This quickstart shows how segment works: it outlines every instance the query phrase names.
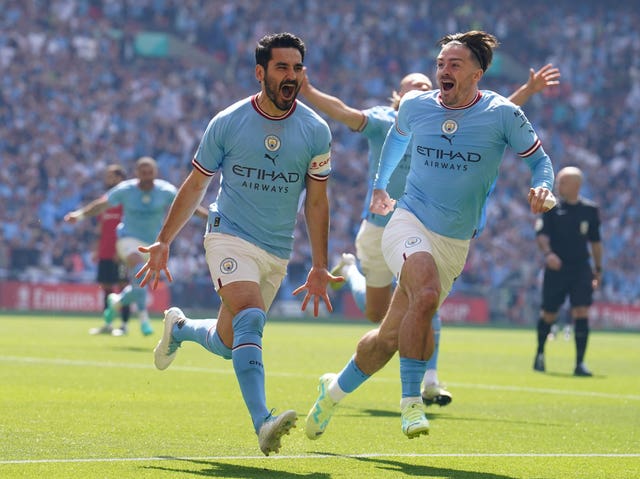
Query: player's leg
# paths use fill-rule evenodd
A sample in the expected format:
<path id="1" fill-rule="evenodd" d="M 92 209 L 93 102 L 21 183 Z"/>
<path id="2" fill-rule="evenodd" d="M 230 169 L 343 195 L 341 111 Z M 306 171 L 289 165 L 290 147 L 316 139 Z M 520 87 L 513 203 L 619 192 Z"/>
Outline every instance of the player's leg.
<path id="1" fill-rule="evenodd" d="M 297 417 L 295 411 L 288 410 L 276 416 L 266 405 L 265 374 L 262 350 L 262 341 L 263 331 L 266 320 L 266 312 L 270 306 L 287 271 L 287 261 L 270 254 L 254 245 L 237 237 L 216 233 L 211 233 L 205 236 L 206 257 L 211 276 L 224 305 L 220 313 L 216 329 L 222 342 L 231 349 L 231 358 L 238 383 L 246 406 L 249 411 L 255 431 L 258 435 L 260 448 L 265 455 L 279 450 L 281 437 L 294 427 Z"/>
<path id="2" fill-rule="evenodd" d="M 112 335 L 117 336 L 125 336 L 128 332 L 128 325 L 131 314 L 131 305 L 121 305 L 120 310 L 121 326 L 112 331 Z M 119 293 L 129 284 L 127 265 L 118 260 L 118 273 Z M 105 307 L 109 306 L 105 303 Z"/>
<path id="3" fill-rule="evenodd" d="M 380 323 L 384 317 L 384 316 L 387 311 L 391 301 L 393 290 L 392 283 L 381 287 L 377 287 L 366 285 L 366 303 L 364 312 L 367 319 L 373 323 Z"/>
<path id="4" fill-rule="evenodd" d="M 588 377 L 593 375 L 584 363 L 584 358 L 586 351 L 590 331 L 588 321 L 590 304 L 592 304 L 593 292 L 592 280 L 593 276 L 591 269 L 587 264 L 582 269 L 582 270 L 576 273 L 570 293 L 571 313 L 574 324 L 574 337 L 576 349 L 576 365 L 574 371 L 574 375 L 579 376 Z"/>
<path id="5" fill-rule="evenodd" d="M 433 330 L 431 324 L 432 318 L 438 308 L 441 288 L 437 266 L 431 254 L 421 251 L 408 256 L 402 268 L 398 289 L 404 291 L 408 299 L 406 310 L 399 329 L 398 342 L 402 396 L 400 405 L 402 413 L 402 429 L 407 437 L 412 438 L 429 433 L 429 424 L 424 414 L 423 403 L 420 390 L 422 381 L 427 368 L 427 361 L 432 355 L 435 348 Z"/>
<path id="6" fill-rule="evenodd" d="M 147 307 L 148 294 L 147 289 L 140 286 L 142 278 L 135 278 L 135 273 L 140 270 L 146 261 L 146 257 L 142 254 L 137 252 L 127 256 L 127 265 L 132 277 L 130 284 L 124 288 L 121 296 L 120 303 L 121 307 L 125 307 L 135 303 L 137 308 L 137 312 L 140 323 L 140 328 L 143 335 L 147 336 L 153 334 L 153 329 L 150 323 Z"/>
<path id="7" fill-rule="evenodd" d="M 387 314 L 379 327 L 366 333 L 360 340 L 357 346 L 355 354 L 338 374 L 326 373 L 320 379 L 317 398 L 307 415 L 305 433 L 311 439 L 316 439 L 324 433 L 339 402 L 346 396 L 363 384 L 369 377 L 387 364 L 397 350 L 397 343 L 398 331 L 406 304 L 406 296 L 397 290 L 392 299 L 392 307 L 388 309 Z"/>
<path id="8" fill-rule="evenodd" d="M 199 344 L 210 352 L 227 360 L 231 359 L 231 348 L 226 346 L 222 341 L 218 333 L 218 318 L 200 319 L 188 318 L 179 307 L 171 307 L 165 311 L 163 323 L 163 333 L 161 338 L 154 350 L 154 364 L 159 370 L 164 370 L 171 364 L 183 342 L 194 342 Z"/>
<path id="9" fill-rule="evenodd" d="M 427 367 L 422 384 L 421 394 L 424 404 L 428 406 L 434 404 L 441 406 L 447 406 L 452 400 L 452 395 L 439 381 L 437 372 L 442 321 L 437 311 L 432 320 L 432 327 L 434 335 L 434 352 L 427 362 Z"/>
<path id="10" fill-rule="evenodd" d="M 355 287 L 350 288 L 357 303 L 364 301 L 363 311 L 368 320 L 374 323 L 380 323 L 383 319 L 390 304 L 393 287 L 394 275 L 389 269 L 382 253 L 381 242 L 384 228 L 370 223 L 367 220 L 363 221 L 355 241 L 356 251 L 365 280 L 366 284 L 360 286 L 361 293 L 356 293 Z"/>
<path id="11" fill-rule="evenodd" d="M 262 355 L 262 338 L 266 317 L 265 309 L 262 300 L 258 283 L 246 281 L 237 281 L 229 284 L 220 289 L 219 293 L 225 305 L 220 315 L 220 324 L 228 327 L 229 322 L 227 315 L 232 316 L 230 321 L 233 333 L 231 342 L 233 367 L 246 405 L 249 410 L 256 432 L 270 413 L 266 405 L 264 370 Z M 231 339 L 224 331 L 225 328 L 221 328 L 222 339 L 227 341 Z"/>
<path id="12" fill-rule="evenodd" d="M 104 307 L 107 308 L 107 299 L 114 291 L 114 287 L 117 280 L 117 273 L 115 261 L 106 259 L 100 259 L 98 263 L 97 280 L 104 294 Z M 103 322 L 102 326 L 91 328 L 88 333 L 92 335 L 103 334 L 111 334 L 113 330 L 112 321 L 113 318 L 105 317 L 103 315 Z"/>
<path id="13" fill-rule="evenodd" d="M 533 365 L 533 370 L 541 372 L 545 372 L 546 368 L 545 361 L 544 350 L 552 325 L 556 322 L 557 314 L 565 299 L 567 292 L 564 278 L 562 273 L 549 269 L 545 269 L 543 281 L 542 296 L 542 309 L 539 316 L 536 329 L 537 335 L 537 347 Z"/>
<path id="14" fill-rule="evenodd" d="M 398 295 L 398 290 L 403 291 L 407 298 L 406 310 L 398 331 L 398 346 L 402 395 L 401 403 L 403 433 L 410 438 L 429 433 L 429 425 L 424 413 L 424 408 L 421 393 L 421 384 L 427 368 L 427 363 L 433 354 L 435 347 L 432 320 L 441 303 L 445 300 L 451 289 L 454 279 L 460 275 L 465 263 L 469 246 L 469 241 L 447 238 L 426 229 L 413 214 L 403 209 L 397 209 L 384 231 L 382 242 L 382 247 L 389 269 L 400 278 L 394 297 Z M 390 309 L 394 308 L 393 302 Z"/>
<path id="15" fill-rule="evenodd" d="M 357 269 L 355 256 L 350 253 L 342 253 L 338 262 L 331 268 L 330 273 L 333 275 L 343 276 L 345 280 L 343 282 L 335 283 L 330 283 L 329 286 L 334 290 L 339 290 L 346 286 L 350 286 L 349 278 L 351 272 L 351 267 L 354 267 L 353 273 L 361 276 Z"/>
<path id="16" fill-rule="evenodd" d="M 112 294 L 108 296 L 108 303 L 104 313 L 105 319 L 109 318 L 112 320 L 118 310 L 123 306 L 134 304 L 137 306 L 140 322 L 141 332 L 145 335 L 149 335 L 153 333 L 153 329 L 150 323 L 147 308 L 147 289 L 139 286 L 143 278 L 135 278 L 135 274 L 143 266 L 148 256 L 139 252 L 138 247 L 143 246 L 143 242 L 135 238 L 119 238 L 116 244 L 116 247 L 119 257 L 122 258 L 127 267 L 132 282 L 124 288 L 120 294 Z"/>

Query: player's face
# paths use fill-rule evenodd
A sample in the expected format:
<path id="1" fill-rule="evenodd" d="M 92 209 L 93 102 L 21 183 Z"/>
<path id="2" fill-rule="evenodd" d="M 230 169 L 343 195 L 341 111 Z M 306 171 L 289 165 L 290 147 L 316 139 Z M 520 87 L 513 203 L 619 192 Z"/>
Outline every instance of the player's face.
<path id="1" fill-rule="evenodd" d="M 267 97 L 275 108 L 281 112 L 287 112 L 292 106 L 300 89 L 301 84 L 303 77 L 303 66 L 300 52 L 294 48 L 274 48 L 272 51 L 272 57 L 268 64 L 266 69 L 259 68 L 259 78 L 263 83 L 263 90 Z"/>
<path id="2" fill-rule="evenodd" d="M 115 173 L 116 172 L 111 171 L 107 171 L 104 179 L 105 187 L 109 189 L 115 186 L 120 183 L 120 176 Z"/>
<path id="3" fill-rule="evenodd" d="M 407 92 L 415 90 L 426 91 L 430 91 L 432 88 L 432 84 L 429 78 L 425 75 L 417 73 L 408 75 L 401 80 L 400 89 L 398 93 L 400 97 L 404 96 Z"/>
<path id="4" fill-rule="evenodd" d="M 444 46 L 437 58 L 437 81 L 440 88 L 440 95 L 443 103 L 449 107 L 458 107 L 465 106 L 473 100 L 477 92 L 477 84 L 482 76 L 483 72 L 472 57 L 473 54 L 469 48 L 459 43 L 451 42 Z"/>
<path id="5" fill-rule="evenodd" d="M 153 186 L 154 180 L 157 176 L 157 172 L 156 168 L 152 165 L 148 164 L 140 164 L 136 169 L 136 174 L 139 181 L 139 185 L 141 189 L 149 189 Z"/>

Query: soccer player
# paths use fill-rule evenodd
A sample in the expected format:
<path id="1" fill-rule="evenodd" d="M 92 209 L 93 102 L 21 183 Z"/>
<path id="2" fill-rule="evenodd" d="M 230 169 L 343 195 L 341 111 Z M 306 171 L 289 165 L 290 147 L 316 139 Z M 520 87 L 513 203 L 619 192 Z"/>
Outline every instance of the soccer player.
<path id="1" fill-rule="evenodd" d="M 537 325 L 538 345 L 533 367 L 535 371 L 545 372 L 544 347 L 552 325 L 556 320 L 558 312 L 568 295 L 571 307 L 571 314 L 574 324 L 574 337 L 576 349 L 576 361 L 574 376 L 590 377 L 593 373 L 583 364 L 589 333 L 588 318 L 594 290 L 601 284 L 603 250 L 600 234 L 599 208 L 595 203 L 579 195 L 584 176 L 578 167 L 568 166 L 558 172 L 556 185 L 560 201 L 557 207 L 545 213 L 537 219 L 535 227 L 537 244 L 544 255 L 545 266 L 542 293 L 542 310 Z"/>
<path id="2" fill-rule="evenodd" d="M 356 252 L 362 273 L 358 269 L 355 256 L 343 252 L 341 261 L 330 271 L 334 274 L 340 274 L 345 278 L 344 282 L 331 284 L 336 289 L 348 284 L 356 304 L 371 322 L 380 323 L 391 301 L 393 274 L 385 262 L 381 246 L 382 233 L 391 215 L 378 215 L 369 210 L 375 176 L 378 168 L 380 152 L 388 131 L 393 126 L 402 97 L 411 90 L 428 91 L 432 89 L 432 82 L 426 75 L 419 73 L 410 73 L 401 80 L 398 90 L 392 92 L 390 106 L 380 105 L 364 110 L 360 110 L 347 105 L 340 99 L 323 92 L 312 86 L 306 74 L 300 91 L 311 104 L 334 120 L 341 122 L 355 132 L 362 133 L 368 141 L 368 189 L 361 218 L 362 222 L 355 241 Z M 437 370 L 441 325 L 440 317 L 436 311 L 432 321 L 435 342 L 434 353 L 429 360 L 421 388 L 421 394 L 425 405 L 437 404 L 443 407 L 452 401 L 452 395 L 438 380 Z M 508 99 L 521 106 L 533 95 L 548 87 L 559 84 L 560 71 L 548 63 L 537 71 L 530 69 L 528 81 L 516 90 Z M 404 191 L 411 156 L 408 152 L 402 158 L 390 178 L 387 190 L 392 198 L 399 198 Z"/>
<path id="3" fill-rule="evenodd" d="M 382 236 L 382 250 L 386 261 L 398 281 L 390 306 L 379 328 L 365 334 L 358 343 L 355 354 L 339 374 L 325 374 L 320 378 L 319 394 L 306 419 L 306 435 L 313 440 L 323 434 L 338 403 L 347 394 L 352 392 L 389 361 L 398 350 L 400 358 L 402 432 L 410 439 L 429 432 L 429 423 L 425 415 L 420 387 L 428 362 L 434 350 L 433 316 L 448 294 L 455 278 L 461 274 L 468 252 L 470 240 L 476 235 L 488 193 L 496 180 L 505 149 L 509 145 L 525 161 L 533 175 L 527 195 L 532 213 L 541 213 L 553 183 L 553 167 L 531 124 L 518 107 L 497 93 L 479 89 L 478 84 L 491 62 L 498 39 L 480 30 L 444 36 L 441 40 L 436 73 L 439 90 L 407 92 L 401 101 L 394 127 L 389 130 L 383 148 L 372 195 L 371 212 L 383 215 L 394 212 L 395 202 L 386 190 L 391 175 L 402 158 L 411 139 L 411 160 L 405 191 Z"/>
<path id="4" fill-rule="evenodd" d="M 135 273 L 145 263 L 145 256 L 137 248 L 152 242 L 160 229 L 163 219 L 177 192 L 175 186 L 164 180 L 157 178 L 158 170 L 155 160 L 150 157 L 141 157 L 136 161 L 135 170 L 136 178 L 123 181 L 110 190 L 106 194 L 83 207 L 69 214 L 70 220 L 76 221 L 99 214 L 111 207 L 122 206 L 122 219 L 117 228 L 117 236 L 116 249 L 119 257 L 131 272 Z M 136 303 L 142 334 L 146 336 L 153 333 L 147 309 L 147 291 L 139 285 L 139 280 L 132 279 L 131 284 L 127 285 L 120 294 L 114 293 L 107 296 L 107 305 L 104 311 L 104 320 L 108 325 L 112 322 L 118 308 Z M 207 210 L 201 207 L 195 212 L 203 218 L 207 218 Z M 121 333 L 126 334 L 126 328 Z"/>
<path id="5" fill-rule="evenodd" d="M 97 280 L 104 293 L 105 307 L 106 309 L 108 295 L 114 292 L 116 288 L 122 289 L 127 283 L 126 272 L 116 254 L 116 229 L 121 220 L 122 212 L 122 206 L 114 206 L 101 213 L 98 217 L 98 242 L 95 253 L 98 261 Z M 110 189 L 126 179 L 126 173 L 123 167 L 117 164 L 113 164 L 106 167 L 104 179 L 105 187 Z M 118 331 L 113 329 L 112 324 L 105 322 L 102 326 L 89 329 L 89 334 L 113 334 Z M 123 307 L 121 311 L 121 317 L 124 326 L 129 321 L 130 307 Z M 76 216 L 71 212 L 64 216 L 64 221 L 74 224 L 77 220 Z"/>
<path id="6" fill-rule="evenodd" d="M 294 295 L 306 290 L 302 310 L 312 301 L 316 316 L 321 299 L 331 312 L 332 306 L 326 290 L 328 282 L 342 280 L 331 275 L 327 269 L 327 252 L 329 221 L 329 205 L 326 187 L 331 168 L 330 157 L 331 134 L 328 125 L 318 114 L 296 99 L 303 77 L 303 63 L 306 47 L 301 39 L 289 33 L 264 35 L 255 48 L 255 75 L 261 86 L 260 92 L 235 103 L 216 115 L 208 125 L 192 163 L 193 169 L 181 187 L 155 243 L 141 250 L 150 253 L 150 258 L 137 275 L 154 288 L 163 272 L 171 281 L 167 265 L 170 245 L 203 196 L 214 174 L 221 173 L 221 183 L 216 202 L 211 204 L 204 242 L 207 263 L 214 286 L 222 301 L 218 319 L 187 319 L 179 308 L 170 308 L 165 315 L 164 333 L 154 352 L 157 369 L 167 369 L 183 341 L 195 341 L 212 353 L 231 361 L 262 452 L 266 455 L 280 450 L 282 437 L 294 427 L 298 416 L 292 409 L 277 415 L 267 407 L 262 347 L 266 314 L 284 278 L 292 249 L 294 229 L 301 196 L 305 190 L 304 212 L 312 254 L 312 266 L 305 283 L 295 290 Z"/>

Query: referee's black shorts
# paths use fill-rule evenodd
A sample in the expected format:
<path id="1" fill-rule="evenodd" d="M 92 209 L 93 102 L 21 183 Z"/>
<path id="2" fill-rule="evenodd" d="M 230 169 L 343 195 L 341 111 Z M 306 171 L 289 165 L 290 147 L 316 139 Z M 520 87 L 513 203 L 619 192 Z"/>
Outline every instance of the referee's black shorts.
<path id="1" fill-rule="evenodd" d="M 563 267 L 560 271 L 545 269 L 542 296 L 542 309 L 547 312 L 552 313 L 556 313 L 564 302 L 568 294 L 571 307 L 580 307 L 592 305 L 593 291 L 592 281 L 593 277 L 593 273 L 589 264 L 585 264 L 568 268 Z"/>
<path id="2" fill-rule="evenodd" d="M 98 264 L 97 277 L 97 282 L 101 284 L 118 284 L 127 281 L 127 275 L 125 266 L 121 262 L 111 259 L 100 259 Z"/>

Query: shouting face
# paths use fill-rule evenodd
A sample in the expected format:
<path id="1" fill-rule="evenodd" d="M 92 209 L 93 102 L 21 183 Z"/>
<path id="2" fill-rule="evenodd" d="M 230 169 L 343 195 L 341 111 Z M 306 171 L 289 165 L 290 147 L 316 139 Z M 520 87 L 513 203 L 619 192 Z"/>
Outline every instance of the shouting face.
<path id="1" fill-rule="evenodd" d="M 256 76 L 263 86 L 259 101 L 260 107 L 266 112 L 278 117 L 290 110 L 299 92 L 303 75 L 303 67 L 301 53 L 295 48 L 273 48 L 272 56 L 266 68 L 256 65 Z"/>

